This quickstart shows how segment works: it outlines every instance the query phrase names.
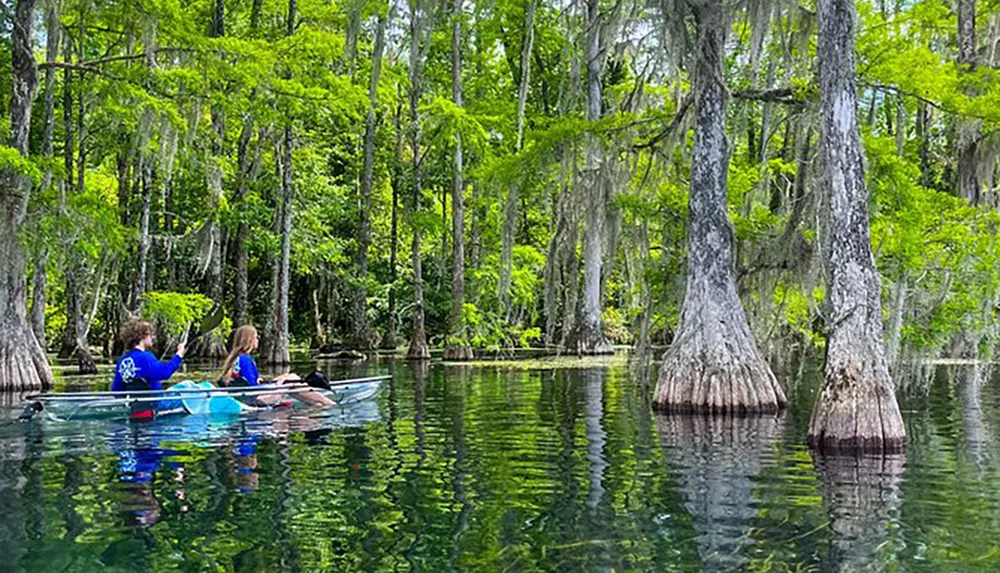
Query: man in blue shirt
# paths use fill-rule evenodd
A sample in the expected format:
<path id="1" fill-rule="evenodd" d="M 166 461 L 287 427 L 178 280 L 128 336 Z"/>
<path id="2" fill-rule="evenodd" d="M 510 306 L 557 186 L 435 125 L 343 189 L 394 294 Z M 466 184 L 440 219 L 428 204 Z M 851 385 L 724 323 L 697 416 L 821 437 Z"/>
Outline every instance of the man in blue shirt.
<path id="1" fill-rule="evenodd" d="M 144 321 L 132 321 L 123 327 L 121 335 L 127 349 L 126 353 L 121 357 L 116 365 L 112 391 L 125 391 L 127 383 L 136 379 L 145 380 L 149 385 L 149 390 L 162 390 L 162 382 L 170 378 L 180 367 L 186 348 L 183 342 L 178 344 L 176 353 L 168 362 L 160 362 L 151 351 L 155 334 L 153 326 L 149 323 Z"/>

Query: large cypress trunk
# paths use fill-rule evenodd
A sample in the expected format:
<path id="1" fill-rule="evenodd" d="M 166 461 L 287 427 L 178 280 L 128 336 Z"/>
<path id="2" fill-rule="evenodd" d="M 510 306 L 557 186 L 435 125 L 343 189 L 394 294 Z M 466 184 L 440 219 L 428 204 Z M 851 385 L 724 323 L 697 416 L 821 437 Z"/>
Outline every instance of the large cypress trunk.
<path id="1" fill-rule="evenodd" d="M 602 273 L 604 249 L 604 227 L 606 216 L 607 182 L 605 176 L 600 138 L 594 134 L 589 134 L 586 146 L 586 164 L 584 181 L 586 197 L 586 209 L 583 258 L 584 266 L 583 290 L 574 327 L 566 343 L 567 351 L 571 353 L 593 355 L 614 353 L 604 334 L 602 320 Z M 601 18 L 598 0 L 587 0 L 588 21 L 585 43 L 588 79 L 587 120 L 598 121 L 602 114 L 602 91 L 601 78 L 603 57 L 600 52 L 601 28 Z"/>
<path id="2" fill-rule="evenodd" d="M 19 240 L 20 226 L 26 214 L 27 205 L 33 182 L 29 176 L 10 164 L 0 169 L 0 390 L 33 390 L 48 388 L 52 382 L 52 374 L 43 352 L 27 322 L 25 268 L 23 250 Z M 30 108 L 37 86 L 37 71 L 32 49 L 35 0 L 20 0 L 15 9 L 12 36 L 12 87 L 10 145 L 23 157 L 27 157 L 31 115 Z"/>
<path id="3" fill-rule="evenodd" d="M 856 16 L 854 0 L 820 0 L 818 7 L 819 33 L 818 47 L 820 76 L 821 154 L 824 186 L 830 208 L 825 254 L 828 277 L 827 298 L 830 318 L 824 383 L 813 411 L 808 437 L 809 444 L 818 449 L 887 452 L 905 447 L 905 430 L 894 394 L 884 350 L 879 278 L 871 248 L 862 152 L 856 114 L 855 61 L 854 57 Z"/>
<path id="4" fill-rule="evenodd" d="M 452 200 L 453 248 L 451 302 L 449 333 L 444 352 L 444 358 L 448 360 L 469 360 L 473 358 L 473 353 L 466 336 L 463 321 L 463 311 L 465 296 L 464 229 L 464 174 L 462 136 L 461 132 L 456 132 L 456 145 L 455 149 Z M 461 58 L 461 30 L 462 0 L 455 0 L 452 18 L 452 84 L 453 100 L 456 106 L 462 107 Z"/>
<path id="5" fill-rule="evenodd" d="M 726 24 L 721 0 L 708 0 L 693 5 L 698 25 L 693 91 L 695 125 L 689 200 L 688 245 L 688 270 L 686 291 L 677 333 L 669 350 L 664 355 L 654 399 L 656 407 L 668 411 L 730 414 L 735 413 L 773 412 L 786 406 L 784 393 L 753 340 L 734 280 L 732 256 L 733 231 L 727 216 L 727 184 L 728 154 L 725 130 L 726 96 L 722 71 Z"/>
<path id="6" fill-rule="evenodd" d="M 424 323 L 424 305 L 421 248 L 422 240 L 422 230 L 417 216 L 422 202 L 422 186 L 420 156 L 420 137 L 419 104 L 421 89 L 420 77 L 421 71 L 421 45 L 420 40 L 422 33 L 420 0 L 413 0 L 411 7 L 410 88 L 410 109 L 412 160 L 413 172 L 411 208 L 411 222 L 413 226 L 413 236 L 411 250 L 414 292 L 413 321 L 413 329 L 407 355 L 407 359 L 430 359 L 430 352 L 427 344 Z"/>

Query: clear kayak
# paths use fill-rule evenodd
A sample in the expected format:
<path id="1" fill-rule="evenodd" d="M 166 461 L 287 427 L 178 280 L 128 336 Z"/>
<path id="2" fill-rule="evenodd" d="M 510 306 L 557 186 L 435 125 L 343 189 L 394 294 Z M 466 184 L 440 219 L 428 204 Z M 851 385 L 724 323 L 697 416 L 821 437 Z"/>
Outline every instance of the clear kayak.
<path id="1" fill-rule="evenodd" d="M 86 419 L 130 419 L 137 408 L 154 411 L 157 418 L 169 416 L 235 416 L 261 410 L 246 404 L 254 402 L 254 398 L 269 396 L 287 397 L 291 407 L 323 408 L 294 400 L 296 394 L 314 392 L 326 396 L 340 407 L 368 400 L 377 395 L 383 382 L 391 376 L 376 376 L 328 382 L 328 387 L 319 388 L 300 383 L 266 384 L 250 387 L 217 387 L 208 382 L 181 382 L 163 390 L 153 391 L 43 393 L 27 397 L 28 405 L 22 418 L 27 415 L 54 421 L 68 421 Z"/>

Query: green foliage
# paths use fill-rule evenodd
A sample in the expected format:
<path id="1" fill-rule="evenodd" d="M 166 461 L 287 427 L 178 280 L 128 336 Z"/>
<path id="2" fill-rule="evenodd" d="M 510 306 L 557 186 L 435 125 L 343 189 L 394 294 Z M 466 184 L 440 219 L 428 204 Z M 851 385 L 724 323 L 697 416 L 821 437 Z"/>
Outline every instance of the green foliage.
<path id="1" fill-rule="evenodd" d="M 28 177 L 36 185 L 40 182 L 42 174 L 37 165 L 30 159 L 24 156 L 17 150 L 8 146 L 0 145 L 0 170 L 9 171 L 18 175 Z"/>
<path id="2" fill-rule="evenodd" d="M 213 306 L 212 300 L 203 295 L 172 292 L 162 292 L 152 291 L 144 294 L 141 315 L 143 319 L 155 323 L 161 332 L 170 336 L 179 336 L 191 325 L 201 319 Z"/>

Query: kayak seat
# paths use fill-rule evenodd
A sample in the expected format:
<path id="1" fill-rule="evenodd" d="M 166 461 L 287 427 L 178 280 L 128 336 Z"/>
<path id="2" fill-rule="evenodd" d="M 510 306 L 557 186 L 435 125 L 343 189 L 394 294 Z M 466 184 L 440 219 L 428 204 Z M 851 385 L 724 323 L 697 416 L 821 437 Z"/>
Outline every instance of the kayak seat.
<path id="1" fill-rule="evenodd" d="M 130 419 L 135 420 L 152 420 L 155 416 L 154 406 L 156 401 L 139 401 L 130 404 Z M 128 392 L 141 392 L 150 390 L 150 384 L 145 378 L 134 378 L 125 381 L 125 386 L 126 396 Z"/>

